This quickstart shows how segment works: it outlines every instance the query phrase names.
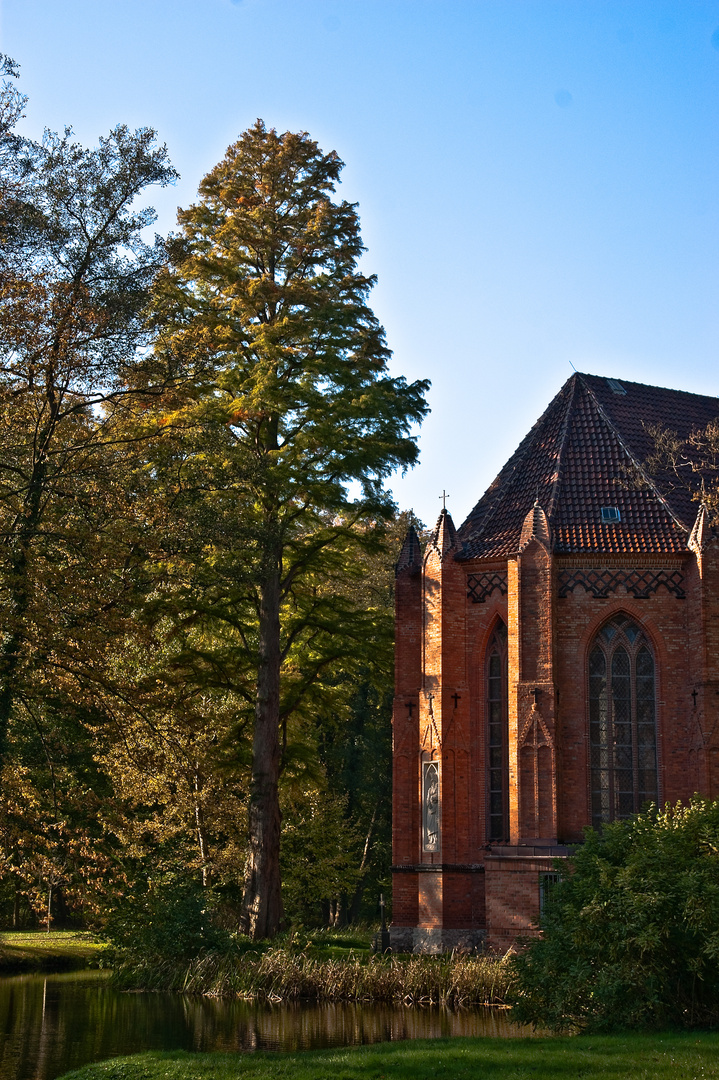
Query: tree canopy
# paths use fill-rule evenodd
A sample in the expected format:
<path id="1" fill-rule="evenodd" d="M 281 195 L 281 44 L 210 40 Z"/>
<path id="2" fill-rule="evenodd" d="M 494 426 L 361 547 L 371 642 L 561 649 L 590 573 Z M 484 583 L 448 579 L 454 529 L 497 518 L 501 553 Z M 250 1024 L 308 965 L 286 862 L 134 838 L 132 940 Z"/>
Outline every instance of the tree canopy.
<path id="1" fill-rule="evenodd" d="M 338 660 L 366 650 L 379 633 L 375 613 L 353 601 L 354 550 L 377 548 L 393 505 L 383 483 L 395 469 L 411 466 L 418 453 L 411 429 L 424 416 L 426 383 L 390 376 L 385 336 L 366 299 L 375 280 L 357 268 L 363 249 L 356 206 L 332 200 L 342 164 L 335 153 L 324 154 L 306 133 L 277 133 L 259 121 L 235 143 L 200 185 L 200 201 L 178 215 L 182 231 L 171 243 L 171 265 L 159 275 L 152 308 L 157 338 L 152 361 L 168 373 L 189 368 L 197 374 L 188 393 L 163 403 L 162 423 L 174 429 L 161 466 L 167 496 L 181 516 L 184 537 L 196 536 L 192 554 L 178 538 L 193 566 L 181 585 L 183 618 L 210 629 L 224 649 L 223 665 L 251 704 L 253 740 L 245 903 L 247 929 L 254 937 L 272 935 L 281 921 L 278 782 L 287 746 L 287 724 Z M 214 646 L 207 662 L 218 664 L 221 650 Z"/>
<path id="2" fill-rule="evenodd" d="M 367 301 L 375 279 L 361 271 L 362 244 L 356 207 L 335 197 L 342 163 L 304 134 L 278 133 L 257 121 L 202 183 L 197 203 L 179 214 L 180 231 L 166 241 L 147 239 L 155 214 L 144 202 L 148 188 L 173 182 L 175 173 L 152 131 L 118 127 L 88 150 L 67 130 L 35 144 L 14 134 L 26 102 L 14 85 L 16 65 L 4 59 L 0 111 L 0 658 L 0 905 L 11 904 L 16 925 L 29 907 L 44 918 L 84 916 L 125 927 L 177 896 L 179 921 L 212 908 L 216 921 L 259 937 L 274 934 L 282 919 L 281 870 L 291 918 L 314 918 L 322 901 L 329 921 L 358 915 L 367 881 L 383 881 L 389 864 L 389 759 L 393 543 L 405 524 L 385 486 L 389 476 L 417 459 L 413 428 L 426 412 L 424 382 L 409 383 L 389 373 L 385 335 Z"/>

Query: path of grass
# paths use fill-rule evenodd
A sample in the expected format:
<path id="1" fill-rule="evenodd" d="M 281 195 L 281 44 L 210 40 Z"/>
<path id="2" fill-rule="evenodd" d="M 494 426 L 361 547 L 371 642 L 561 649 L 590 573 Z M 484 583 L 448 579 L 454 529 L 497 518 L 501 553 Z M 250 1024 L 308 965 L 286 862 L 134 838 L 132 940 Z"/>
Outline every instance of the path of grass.
<path id="1" fill-rule="evenodd" d="M 80 969 L 97 964 L 104 946 L 96 941 L 90 933 L 82 931 L 53 931 L 49 933 L 38 931 L 34 932 L 0 932 L 0 975 L 26 971 L 63 971 Z"/>
<path id="2" fill-rule="evenodd" d="M 539 1080 L 707 1080 L 719 1077 L 719 1033 L 705 1034 L 645 1035 L 536 1039 L 449 1039 L 416 1041 L 291 1054 L 195 1054 L 180 1052 L 150 1053 L 98 1063 L 66 1075 L 65 1080 L 255 1080 L 413 1080 Z"/>

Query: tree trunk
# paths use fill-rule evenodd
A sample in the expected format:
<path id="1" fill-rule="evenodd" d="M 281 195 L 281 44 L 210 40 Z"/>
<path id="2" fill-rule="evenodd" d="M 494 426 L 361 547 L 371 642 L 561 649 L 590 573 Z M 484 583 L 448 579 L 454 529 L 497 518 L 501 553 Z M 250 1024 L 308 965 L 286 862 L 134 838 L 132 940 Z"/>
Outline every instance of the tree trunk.
<path id="1" fill-rule="evenodd" d="M 280 847 L 280 815 L 278 789 L 280 762 L 279 729 L 280 686 L 280 597 L 279 568 L 275 563 L 262 586 L 259 626 L 259 656 L 255 724 L 252 757 L 252 776 L 249 815 L 249 836 L 245 880 L 243 928 L 255 940 L 274 936 L 279 930 L 282 918 L 282 910 L 279 853 Z"/>
<path id="2" fill-rule="evenodd" d="M 46 468 L 44 459 L 34 465 L 25 506 L 25 514 L 10 555 L 9 577 L 7 590 L 10 596 L 10 610 L 9 629 L 0 647 L 0 766 L 5 763 L 9 723 L 16 695 L 16 675 L 20 665 L 23 640 L 22 626 L 26 616 L 30 598 L 27 571 L 29 547 L 37 532 L 41 514 L 41 502 L 46 480 Z"/>
<path id="3" fill-rule="evenodd" d="M 207 888 L 211 883 L 211 872 L 209 864 L 209 849 L 203 811 L 201 803 L 201 794 L 204 784 L 198 765 L 196 764 L 194 778 L 195 804 L 195 813 L 196 829 L 201 861 L 202 885 Z"/>
<path id="4" fill-rule="evenodd" d="M 348 921 L 352 923 L 358 921 L 361 902 L 364 890 L 364 876 L 370 850 L 371 842 L 377 814 L 377 808 L 375 805 L 369 826 L 364 845 L 358 881 L 348 914 Z"/>
<path id="5" fill-rule="evenodd" d="M 19 627 L 26 613 L 28 605 L 28 587 L 26 577 L 26 554 L 23 548 L 14 558 L 10 577 L 11 609 L 11 624 L 13 628 L 5 637 L 0 648 L 0 767 L 5 763 L 9 723 L 15 699 L 16 686 L 15 677 L 20 664 L 22 639 Z"/>

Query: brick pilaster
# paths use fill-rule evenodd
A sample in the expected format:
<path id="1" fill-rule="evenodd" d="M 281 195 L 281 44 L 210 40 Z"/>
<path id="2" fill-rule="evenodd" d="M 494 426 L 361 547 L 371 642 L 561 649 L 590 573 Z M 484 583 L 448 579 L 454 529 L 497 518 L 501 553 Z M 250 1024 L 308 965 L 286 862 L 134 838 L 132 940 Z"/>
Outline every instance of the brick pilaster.
<path id="1" fill-rule="evenodd" d="M 513 800 L 515 816 L 510 821 L 512 837 L 516 843 L 541 840 L 556 844 L 557 824 L 557 781 L 555 729 L 554 644 L 552 562 L 547 521 L 542 509 L 536 503 L 525 520 L 520 544 L 515 581 L 515 600 L 514 657 L 509 656 L 516 682 L 510 684 L 513 718 L 510 722 L 510 772 L 514 773 L 517 790 Z"/>

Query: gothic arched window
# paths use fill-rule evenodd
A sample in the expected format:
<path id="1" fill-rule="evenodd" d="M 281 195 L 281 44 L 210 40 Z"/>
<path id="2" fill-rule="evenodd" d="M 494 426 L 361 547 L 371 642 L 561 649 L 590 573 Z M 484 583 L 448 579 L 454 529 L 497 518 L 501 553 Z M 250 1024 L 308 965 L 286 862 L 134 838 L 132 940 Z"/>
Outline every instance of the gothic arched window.
<path id="1" fill-rule="evenodd" d="M 487 777 L 488 809 L 488 840 L 493 841 L 505 840 L 509 837 L 508 782 L 507 637 L 507 628 L 500 619 L 496 626 L 487 650 L 486 660 L 487 714 Z"/>
<path id="2" fill-rule="evenodd" d="M 604 625 L 595 638 L 589 656 L 589 692 L 591 807 L 592 825 L 598 827 L 604 822 L 628 816 L 639 811 L 644 803 L 658 800 L 655 700 L 655 663 L 650 644 L 640 627 L 622 613 Z"/>

